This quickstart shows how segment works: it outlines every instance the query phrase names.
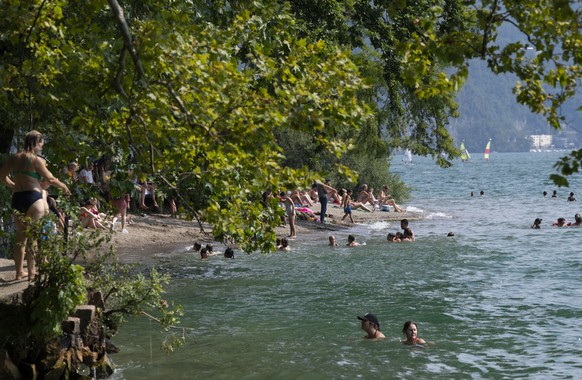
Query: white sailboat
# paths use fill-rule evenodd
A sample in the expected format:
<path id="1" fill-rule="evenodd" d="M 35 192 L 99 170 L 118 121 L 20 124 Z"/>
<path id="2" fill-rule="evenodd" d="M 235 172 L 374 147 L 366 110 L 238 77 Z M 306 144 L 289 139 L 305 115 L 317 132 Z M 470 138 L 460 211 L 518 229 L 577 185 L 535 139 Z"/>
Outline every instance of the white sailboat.
<path id="1" fill-rule="evenodd" d="M 407 165 L 412 163 L 412 154 L 411 150 L 407 149 L 404 152 L 404 156 L 403 160 L 404 164 L 408 164 Z"/>
<path id="2" fill-rule="evenodd" d="M 471 158 L 469 153 L 465 146 L 464 141 L 462 141 L 460 146 L 461 154 L 461 158 L 462 162 L 466 162 L 470 160 L 470 158 Z"/>

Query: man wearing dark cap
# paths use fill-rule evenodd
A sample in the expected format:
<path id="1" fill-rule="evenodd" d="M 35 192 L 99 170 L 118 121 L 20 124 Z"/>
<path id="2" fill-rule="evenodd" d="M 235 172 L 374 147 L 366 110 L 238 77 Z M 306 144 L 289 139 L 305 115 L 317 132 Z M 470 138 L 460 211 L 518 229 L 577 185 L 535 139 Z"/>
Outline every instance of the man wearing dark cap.
<path id="1" fill-rule="evenodd" d="M 361 328 L 368 334 L 363 338 L 368 339 L 378 339 L 385 338 L 384 334 L 380 332 L 380 324 L 376 316 L 370 313 L 366 313 L 363 317 L 357 315 L 357 317 L 361 322 Z"/>

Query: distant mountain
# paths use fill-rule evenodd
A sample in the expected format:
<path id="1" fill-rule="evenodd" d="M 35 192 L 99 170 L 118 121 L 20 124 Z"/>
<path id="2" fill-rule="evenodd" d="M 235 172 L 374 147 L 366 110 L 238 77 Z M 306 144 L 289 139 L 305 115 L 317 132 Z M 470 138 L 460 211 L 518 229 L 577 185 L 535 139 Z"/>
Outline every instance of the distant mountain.
<path id="1" fill-rule="evenodd" d="M 485 62 L 475 60 L 470 63 L 469 79 L 458 95 L 460 117 L 452 120 L 448 130 L 459 144 L 463 139 L 469 152 L 482 151 L 490 137 L 492 141 L 492 151 L 504 152 L 529 151 L 531 142 L 526 137 L 533 134 L 554 134 L 554 144 L 558 149 L 566 148 L 570 149 L 582 147 L 582 133 L 577 132 L 576 127 L 582 132 L 582 114 L 575 109 L 582 104 L 582 96 L 569 103 L 562 111 L 566 118 L 567 123 L 562 132 L 556 131 L 550 127 L 542 116 L 535 115 L 526 107 L 517 103 L 512 90 L 517 81 L 517 77 L 509 75 L 494 75 L 487 67 Z M 505 31 L 503 39 L 514 41 L 520 36 L 514 32 Z"/>

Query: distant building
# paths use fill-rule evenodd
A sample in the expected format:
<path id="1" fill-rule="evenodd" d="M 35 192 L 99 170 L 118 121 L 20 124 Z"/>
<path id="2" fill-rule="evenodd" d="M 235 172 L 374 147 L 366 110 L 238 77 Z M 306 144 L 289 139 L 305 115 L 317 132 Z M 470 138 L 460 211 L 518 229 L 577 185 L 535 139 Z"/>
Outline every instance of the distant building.
<path id="1" fill-rule="evenodd" d="M 530 136 L 532 143 L 532 149 L 537 150 L 546 150 L 551 149 L 552 145 L 553 137 L 552 135 L 530 135 Z"/>

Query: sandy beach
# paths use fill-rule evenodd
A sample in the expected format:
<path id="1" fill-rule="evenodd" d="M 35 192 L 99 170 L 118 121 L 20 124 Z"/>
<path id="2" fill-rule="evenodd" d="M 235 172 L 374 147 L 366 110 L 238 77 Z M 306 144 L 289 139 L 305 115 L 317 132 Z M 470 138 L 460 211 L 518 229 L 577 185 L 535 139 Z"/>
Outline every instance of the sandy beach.
<path id="1" fill-rule="evenodd" d="M 192 244 L 196 241 L 207 242 L 212 242 L 211 236 L 202 232 L 197 222 L 180 219 L 161 214 L 149 214 L 142 216 L 132 215 L 133 224 L 128 226 L 128 234 L 116 233 L 112 240 L 122 260 L 128 256 L 132 256 L 138 251 L 143 253 L 150 252 L 159 252 L 165 250 L 170 250 L 175 247 Z M 341 220 L 344 215 L 342 208 L 330 205 L 327 211 L 329 224 L 322 224 L 317 222 L 297 219 L 296 226 L 298 238 L 306 234 L 320 233 L 325 234 L 331 231 L 347 229 L 353 226 L 347 219 L 342 222 Z M 371 212 L 360 210 L 354 210 L 352 214 L 357 224 L 400 220 L 404 218 L 411 220 L 417 220 L 422 218 L 422 214 L 409 212 L 398 213 L 394 212 L 385 212 L 378 210 Z M 283 237 L 289 235 L 289 226 L 282 226 L 277 228 L 277 235 Z M 204 231 L 211 232 L 210 225 L 204 225 Z M 319 212 L 319 207 L 313 211 Z"/>
<path id="2" fill-rule="evenodd" d="M 117 251 L 119 260 L 123 262 L 136 262 L 144 256 L 149 256 L 157 253 L 170 251 L 192 244 L 196 241 L 209 243 L 213 241 L 210 233 L 212 228 L 208 225 L 203 225 L 204 232 L 196 221 L 190 221 L 161 214 L 144 214 L 140 215 L 132 214 L 130 219 L 134 222 L 126 227 L 129 233 L 123 234 L 118 231 L 114 234 L 111 243 Z M 326 235 L 331 231 L 345 230 L 353 226 L 349 221 L 341 221 L 344 214 L 340 207 L 329 205 L 327 211 L 329 224 L 323 224 L 313 221 L 297 219 L 296 226 L 298 239 L 307 234 L 315 234 L 319 233 Z M 18 299 L 19 295 L 28 285 L 28 281 L 24 279 L 15 282 L 14 260 L 6 259 L 0 259 L 0 301 L 10 302 Z M 400 220 L 404 218 L 411 220 L 417 220 L 422 218 L 422 214 L 409 212 L 398 213 L 381 211 L 369 212 L 361 210 L 354 210 L 352 214 L 357 224 Z M 289 234 L 289 226 L 282 226 L 277 228 L 277 235 L 283 237 Z M 319 207 L 313 211 L 319 212 Z"/>

